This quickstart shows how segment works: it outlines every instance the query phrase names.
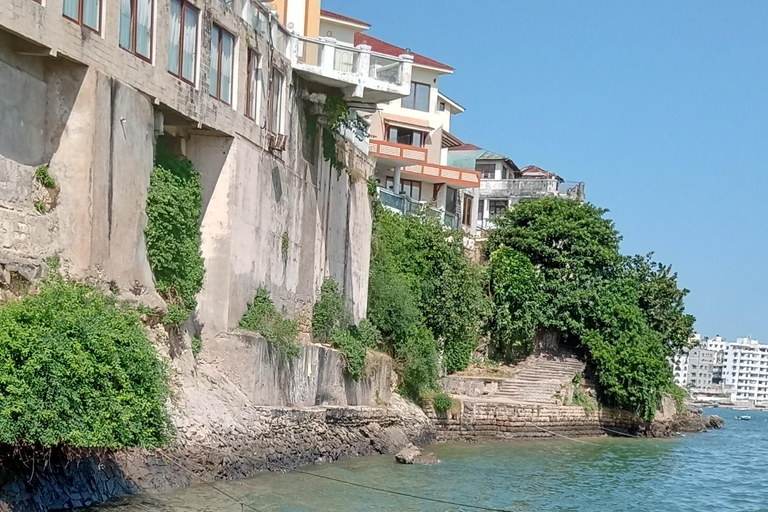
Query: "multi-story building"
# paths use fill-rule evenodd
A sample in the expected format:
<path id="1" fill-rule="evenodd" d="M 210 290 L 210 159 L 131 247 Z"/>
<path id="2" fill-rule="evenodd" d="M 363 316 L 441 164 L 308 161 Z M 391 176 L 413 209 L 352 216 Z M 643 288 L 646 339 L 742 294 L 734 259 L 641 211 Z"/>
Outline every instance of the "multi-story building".
<path id="1" fill-rule="evenodd" d="M 682 351 L 673 357 L 672 361 L 673 375 L 674 383 L 682 387 L 686 387 L 688 383 L 688 351 Z"/>
<path id="2" fill-rule="evenodd" d="M 440 218 L 447 227 L 474 232 L 477 190 L 480 185 L 480 173 L 474 169 L 457 168 L 448 164 L 448 148 L 459 146 L 462 142 L 450 133 L 451 117 L 464 112 L 464 108 L 441 92 L 439 86 L 440 78 L 453 72 L 453 68 L 435 60 L 381 40 L 365 33 L 371 27 L 368 23 L 324 10 L 321 14 L 320 32 L 340 43 L 371 49 L 370 67 L 383 74 L 389 73 L 389 59 L 412 57 L 412 70 L 409 94 L 405 98 L 379 102 L 378 108 L 366 118 L 370 123 L 370 154 L 376 161 L 375 175 L 380 187 L 380 197 L 384 205 L 406 214 L 418 209 Z M 351 70 L 359 65 L 352 59 L 345 59 Z"/>
<path id="3" fill-rule="evenodd" d="M 306 117 L 331 92 L 343 94 L 348 102 L 367 109 L 411 95 L 412 56 L 374 53 L 369 45 L 344 45 L 320 36 L 320 0 L 282 0 L 271 7 L 255 0 L 136 0 L 119 2 L 99 0 L 16 0 L 0 2 L 0 123 L 0 264 L 4 271 L 17 271 L 33 278 L 45 271 L 44 258 L 58 254 L 72 276 L 98 275 L 124 290 L 140 290 L 141 300 L 157 297 L 144 245 L 145 207 L 156 145 L 189 159 L 202 177 L 203 209 L 200 228 L 206 273 L 196 312 L 204 337 L 236 327 L 256 289 L 263 287 L 291 313 L 307 315 L 323 279 L 329 275 L 340 283 L 356 319 L 365 316 L 371 223 L 366 181 L 374 171 L 365 140 L 338 140 L 339 155 L 353 172 L 342 180 L 321 154 L 319 140 L 307 138 Z M 58 198 L 48 211 L 35 207 L 35 168 L 46 165 L 59 185 Z"/>
<path id="4" fill-rule="evenodd" d="M 481 176 L 476 227 L 482 231 L 493 226 L 492 219 L 507 208 L 525 200 L 547 197 L 562 197 L 584 201 L 584 182 L 572 183 L 566 182 L 559 176 L 535 166 L 528 166 L 521 169 L 510 158 L 494 152 L 486 150 L 472 144 L 464 144 L 449 149 L 448 164 L 458 167 L 477 170 Z"/>
<path id="5" fill-rule="evenodd" d="M 713 369 L 716 359 L 716 352 L 705 348 L 701 346 L 697 346 L 690 350 L 688 354 L 688 368 L 687 385 L 692 388 L 705 390 L 711 388 L 713 384 Z"/>
<path id="6" fill-rule="evenodd" d="M 726 343 L 723 361 L 723 382 L 725 391 L 729 393 L 733 402 L 740 402 L 763 403 L 768 402 L 768 345 L 762 345 L 756 340 L 748 338 L 737 338 L 736 342 Z"/>

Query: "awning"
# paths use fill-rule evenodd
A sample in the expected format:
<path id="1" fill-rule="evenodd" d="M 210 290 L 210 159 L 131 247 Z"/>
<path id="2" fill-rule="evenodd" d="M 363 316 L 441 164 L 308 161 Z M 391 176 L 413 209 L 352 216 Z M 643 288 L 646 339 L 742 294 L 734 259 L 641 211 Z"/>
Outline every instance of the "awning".
<path id="1" fill-rule="evenodd" d="M 450 148 L 462 146 L 463 142 L 455 136 L 450 133 L 450 132 L 443 130 L 442 139 L 442 148 Z"/>
<path id="2" fill-rule="evenodd" d="M 386 114 L 382 116 L 386 124 L 390 126 L 411 129 L 426 132 L 430 132 L 434 130 L 429 125 L 428 121 L 408 117 L 389 114 Z"/>

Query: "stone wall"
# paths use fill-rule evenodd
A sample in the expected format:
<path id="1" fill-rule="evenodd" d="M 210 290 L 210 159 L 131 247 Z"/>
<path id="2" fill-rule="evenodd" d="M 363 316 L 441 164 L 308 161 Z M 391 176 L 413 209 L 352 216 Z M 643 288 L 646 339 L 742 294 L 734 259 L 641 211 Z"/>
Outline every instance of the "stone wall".
<path id="1" fill-rule="evenodd" d="M 427 408 L 427 414 L 435 422 L 439 441 L 453 441 L 497 439 L 534 438 L 553 437 L 559 435 L 570 437 L 584 437 L 601 436 L 616 431 L 625 433 L 637 431 L 639 424 L 635 415 L 626 412 L 603 409 L 590 413 L 580 406 L 532 405 L 525 405 L 493 401 L 454 399 L 454 405 L 450 411 L 438 414 L 431 408 Z"/>

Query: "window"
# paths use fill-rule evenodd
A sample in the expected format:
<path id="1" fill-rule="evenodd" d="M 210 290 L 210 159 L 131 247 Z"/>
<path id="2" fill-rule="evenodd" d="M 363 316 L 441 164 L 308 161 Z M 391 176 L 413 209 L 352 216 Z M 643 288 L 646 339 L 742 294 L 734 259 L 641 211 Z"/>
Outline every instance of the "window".
<path id="1" fill-rule="evenodd" d="M 445 211 L 451 214 L 455 214 L 457 210 L 458 200 L 458 190 L 447 186 L 446 190 Z"/>
<path id="2" fill-rule="evenodd" d="M 101 7 L 101 0 L 63 0 L 63 16 L 81 25 L 96 31 L 100 31 Z"/>
<path id="3" fill-rule="evenodd" d="M 463 209 L 462 220 L 463 224 L 467 226 L 471 226 L 472 216 L 472 211 L 473 199 L 470 195 L 465 195 L 463 202 Z"/>
<path id="4" fill-rule="evenodd" d="M 485 200 L 480 199 L 478 203 L 478 220 L 481 221 L 484 219 L 484 212 Z"/>
<path id="5" fill-rule="evenodd" d="M 389 126 L 387 129 L 387 140 L 391 142 L 395 142 L 412 146 L 423 147 L 426 137 L 426 132 L 423 132 L 405 128 L 398 128 Z"/>
<path id="6" fill-rule="evenodd" d="M 260 72 L 260 55 L 250 48 L 248 51 L 247 72 L 247 93 L 246 116 L 252 119 L 256 120 L 258 116 L 261 77 Z"/>
<path id="7" fill-rule="evenodd" d="M 482 179 L 495 179 L 495 171 L 496 167 L 495 164 L 483 163 L 477 163 L 474 169 L 482 173 Z"/>
<path id="8" fill-rule="evenodd" d="M 211 31 L 211 61 L 209 73 L 209 91 L 210 95 L 228 104 L 232 104 L 232 84 L 233 68 L 234 36 L 213 23 Z"/>
<path id="9" fill-rule="evenodd" d="M 508 205 L 506 200 L 489 200 L 489 218 L 493 218 L 500 214 L 506 209 Z"/>
<path id="10" fill-rule="evenodd" d="M 154 0 L 121 0 L 120 7 L 119 43 L 120 47 L 147 61 L 151 60 L 152 43 L 153 5 Z"/>
<path id="11" fill-rule="evenodd" d="M 442 101 L 438 103 L 438 110 L 441 111 L 441 112 L 446 110 L 446 102 Z"/>
<path id="12" fill-rule="evenodd" d="M 400 192 L 406 195 L 416 201 L 421 201 L 421 192 L 422 182 L 404 179 L 401 179 L 401 183 Z M 391 177 L 387 177 L 386 182 L 387 189 L 394 191 L 394 179 Z"/>
<path id="13" fill-rule="evenodd" d="M 284 77 L 280 72 L 273 68 L 272 73 L 272 80 L 270 90 L 270 127 L 273 133 L 281 133 L 282 125 L 282 117 L 283 87 Z"/>
<path id="14" fill-rule="evenodd" d="M 198 23 L 199 11 L 184 0 L 170 0 L 170 29 L 168 65 L 168 72 L 189 83 L 194 84 L 197 55 Z"/>
<path id="15" fill-rule="evenodd" d="M 405 108 L 429 112 L 430 89 L 429 85 L 416 82 L 411 82 L 411 91 L 409 96 L 402 99 L 401 106 Z"/>

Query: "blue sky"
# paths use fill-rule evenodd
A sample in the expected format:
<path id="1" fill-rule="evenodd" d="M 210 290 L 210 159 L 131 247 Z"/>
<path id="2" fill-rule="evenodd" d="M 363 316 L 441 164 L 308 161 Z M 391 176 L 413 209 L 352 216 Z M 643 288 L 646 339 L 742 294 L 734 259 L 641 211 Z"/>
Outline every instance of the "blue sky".
<path id="1" fill-rule="evenodd" d="M 474 1 L 442 0 L 323 0 L 324 8 L 369 21 L 372 35 L 454 66 L 456 73 L 441 80 L 441 90 L 468 109 L 454 119 L 452 131 L 463 140 L 510 156 L 519 166 L 534 164 L 574 181 L 585 181 L 588 201 L 607 209 L 623 236 L 623 253 L 644 253 L 653 250 L 659 260 L 673 265 L 683 286 L 691 289 L 686 308 L 697 317 L 696 329 L 706 336 L 723 335 L 730 339 L 749 334 L 768 343 L 766 247 L 768 236 L 768 1 L 646 0 L 641 2 L 540 0 L 496 0 Z"/>

